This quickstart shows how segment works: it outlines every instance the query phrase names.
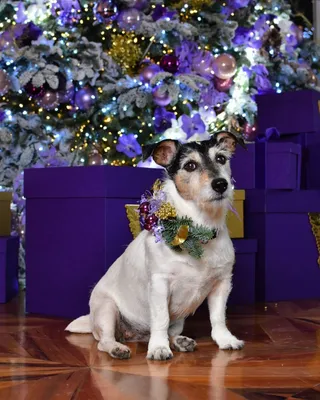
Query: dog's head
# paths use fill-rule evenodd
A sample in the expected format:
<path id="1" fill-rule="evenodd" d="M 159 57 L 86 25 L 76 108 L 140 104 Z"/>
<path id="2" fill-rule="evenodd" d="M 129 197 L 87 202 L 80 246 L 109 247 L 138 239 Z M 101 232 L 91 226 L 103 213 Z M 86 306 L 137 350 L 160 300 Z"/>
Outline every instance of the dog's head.
<path id="1" fill-rule="evenodd" d="M 165 140 L 157 144 L 145 146 L 143 153 L 144 159 L 152 156 L 155 162 L 167 170 L 168 177 L 174 181 L 178 192 L 184 199 L 194 201 L 201 208 L 207 209 L 214 205 L 222 205 L 227 204 L 232 197 L 233 191 L 231 177 L 230 159 L 235 151 L 237 143 L 244 146 L 243 139 L 227 131 L 223 131 L 215 134 L 208 140 L 200 142 L 193 142 L 182 144 L 174 140 Z"/>

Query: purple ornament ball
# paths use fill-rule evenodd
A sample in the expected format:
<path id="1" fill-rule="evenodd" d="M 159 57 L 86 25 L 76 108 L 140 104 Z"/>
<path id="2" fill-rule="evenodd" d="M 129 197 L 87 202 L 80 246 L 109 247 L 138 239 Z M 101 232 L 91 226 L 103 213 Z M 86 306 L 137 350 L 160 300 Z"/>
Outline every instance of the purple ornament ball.
<path id="1" fill-rule="evenodd" d="M 214 61 L 214 56 L 210 53 L 208 51 L 204 51 L 202 59 L 198 63 L 194 63 L 193 66 L 194 71 L 200 75 L 204 77 L 211 78 L 214 76 L 214 72 L 212 64 Z"/>
<path id="2" fill-rule="evenodd" d="M 96 150 L 93 150 L 92 153 L 89 154 L 88 161 L 89 165 L 99 165 L 103 164 L 103 158 L 100 153 Z"/>
<path id="3" fill-rule="evenodd" d="M 118 14 L 118 11 L 117 7 L 112 0 L 106 0 L 102 1 L 98 1 L 95 6 L 94 8 L 94 12 L 97 18 L 100 22 L 107 22 L 111 21 L 116 18 Z"/>
<path id="4" fill-rule="evenodd" d="M 151 64 L 147 66 L 141 71 L 140 76 L 141 81 L 145 83 L 149 83 L 154 76 L 161 70 L 159 66 L 155 64 Z"/>
<path id="5" fill-rule="evenodd" d="M 94 90 L 90 87 L 84 87 L 76 92 L 75 97 L 75 104 L 80 110 L 85 111 L 89 110 L 93 105 L 95 102 L 96 98 Z"/>
<path id="6" fill-rule="evenodd" d="M 162 92 L 160 89 L 160 87 L 156 87 L 153 91 L 152 96 L 153 94 L 153 99 L 154 103 L 160 106 L 166 106 L 170 104 L 171 100 L 170 96 L 169 96 L 168 92 Z"/>
<path id="7" fill-rule="evenodd" d="M 31 81 L 24 87 L 24 89 L 28 95 L 34 98 L 39 98 L 43 97 L 45 93 L 45 89 L 43 85 L 39 87 L 34 86 Z"/>
<path id="8" fill-rule="evenodd" d="M 160 62 L 160 65 L 163 70 L 174 74 L 175 73 L 178 71 L 179 67 L 179 59 L 175 55 L 167 54 L 163 56 Z"/>
<path id="9" fill-rule="evenodd" d="M 252 125 L 247 122 L 246 122 L 244 126 L 244 130 L 243 133 L 245 140 L 250 141 L 254 141 L 256 137 L 257 129 L 255 125 Z"/>
<path id="10" fill-rule="evenodd" d="M 141 11 L 146 9 L 149 3 L 149 1 L 147 0 L 132 0 L 130 4 L 130 7 L 135 8 Z"/>
<path id="11" fill-rule="evenodd" d="M 215 86 L 218 91 L 222 92 L 226 92 L 232 87 L 233 83 L 233 79 L 231 78 L 224 80 L 223 80 L 219 78 L 215 77 Z"/>
<path id="12" fill-rule="evenodd" d="M 0 70 L 0 95 L 4 95 L 5 94 L 9 91 L 10 87 L 10 80 L 9 76 L 6 71 L 2 70 Z"/>
<path id="13" fill-rule="evenodd" d="M 66 91 L 59 92 L 59 96 L 60 102 L 64 104 L 65 103 L 72 103 L 74 97 L 75 89 L 74 91 L 74 86 L 72 86 L 65 90 Z"/>
<path id="14" fill-rule="evenodd" d="M 57 92 L 47 91 L 46 91 L 39 101 L 39 105 L 44 108 L 48 110 L 51 110 L 55 108 L 59 105 L 59 96 Z"/>
<path id="15" fill-rule="evenodd" d="M 118 24 L 120 28 L 126 31 L 133 31 L 139 28 L 142 22 L 142 19 L 141 14 L 138 10 L 134 8 L 130 8 L 125 10 L 120 13 L 117 19 Z"/>

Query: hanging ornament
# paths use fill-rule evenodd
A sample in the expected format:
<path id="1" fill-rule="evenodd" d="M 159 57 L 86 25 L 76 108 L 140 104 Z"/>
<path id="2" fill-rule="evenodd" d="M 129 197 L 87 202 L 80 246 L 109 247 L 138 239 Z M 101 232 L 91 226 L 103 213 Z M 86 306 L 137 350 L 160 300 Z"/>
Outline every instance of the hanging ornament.
<path id="1" fill-rule="evenodd" d="M 118 13 L 118 11 L 117 7 L 112 0 L 106 0 L 102 1 L 98 1 L 95 6 L 94 8 L 94 12 L 97 19 L 101 22 L 109 22 L 113 20 L 117 17 Z"/>
<path id="2" fill-rule="evenodd" d="M 163 56 L 160 62 L 160 65 L 163 70 L 174 74 L 175 73 L 178 71 L 179 67 L 179 58 L 172 54 L 167 54 Z"/>
<path id="3" fill-rule="evenodd" d="M 136 67 L 142 56 L 141 46 L 137 43 L 136 38 L 134 33 L 128 32 L 122 35 L 116 34 L 111 36 L 111 40 L 112 46 L 108 53 L 123 69 L 127 74 L 132 74 L 136 71 Z"/>
<path id="4" fill-rule="evenodd" d="M 212 64 L 213 70 L 216 76 L 221 79 L 225 80 L 231 78 L 235 75 L 237 66 L 235 58 L 231 55 L 227 54 L 221 54 L 213 60 Z"/>
<path id="5" fill-rule="evenodd" d="M 88 160 L 88 164 L 91 165 L 99 165 L 103 164 L 103 158 L 99 152 L 97 151 L 99 150 L 94 149 L 89 155 Z"/>
<path id="6" fill-rule="evenodd" d="M 160 106 L 166 106 L 171 103 L 171 99 L 168 92 L 167 91 L 163 92 L 161 87 L 159 86 L 155 88 L 152 93 L 154 103 Z"/>
<path id="7" fill-rule="evenodd" d="M 46 91 L 39 101 L 39 105 L 47 110 L 51 110 L 55 108 L 59 105 L 59 97 L 57 92 L 50 91 Z"/>
<path id="8" fill-rule="evenodd" d="M 128 4 L 128 7 L 133 8 L 135 8 L 139 10 L 143 10 L 148 6 L 149 2 L 148 0 L 130 0 Z"/>
<path id="9" fill-rule="evenodd" d="M 200 61 L 198 56 L 198 62 L 193 62 L 192 67 L 195 72 L 201 76 L 202 76 L 208 79 L 213 78 L 214 74 L 212 63 L 214 62 L 214 57 L 211 52 L 205 51 L 202 54 Z"/>
<path id="10" fill-rule="evenodd" d="M 215 86 L 218 91 L 222 92 L 226 92 L 232 87 L 233 83 L 233 79 L 231 78 L 223 80 L 217 77 L 216 76 L 214 80 L 215 82 Z"/>
<path id="11" fill-rule="evenodd" d="M 120 13 L 117 19 L 118 24 L 120 28 L 126 31 L 133 31 L 139 28 L 142 22 L 141 14 L 138 10 L 134 8 L 130 8 L 130 9 L 125 10 Z"/>
<path id="12" fill-rule="evenodd" d="M 24 88 L 25 92 L 30 96 L 34 98 L 38 98 L 42 97 L 45 93 L 45 89 L 43 85 L 39 87 L 34 86 L 31 81 L 25 85 Z"/>
<path id="13" fill-rule="evenodd" d="M 90 87 L 84 87 L 76 92 L 75 97 L 75 104 L 80 110 L 85 111 L 89 110 L 92 107 L 96 100 L 95 91 Z"/>
<path id="14" fill-rule="evenodd" d="M 74 98 L 74 92 L 75 94 L 74 86 L 70 86 L 69 88 L 61 92 L 59 92 L 59 98 L 60 102 L 64 104 L 65 103 L 72 103 Z"/>
<path id="15" fill-rule="evenodd" d="M 14 40 L 12 32 L 6 31 L 0 35 L 0 51 L 3 51 L 12 47 L 13 47 Z"/>
<path id="16" fill-rule="evenodd" d="M 10 87 L 10 80 L 9 76 L 6 71 L 2 70 L 0 70 L 0 95 L 4 95 L 5 94 L 9 91 Z"/>
<path id="17" fill-rule="evenodd" d="M 252 125 L 247 122 L 246 122 L 243 129 L 243 135 L 245 140 L 250 141 L 254 141 L 256 136 L 256 132 L 257 130 L 256 125 Z"/>
<path id="18" fill-rule="evenodd" d="M 151 64 L 147 66 L 141 71 L 140 76 L 141 81 L 145 83 L 149 83 L 151 80 L 161 69 L 157 64 Z"/>

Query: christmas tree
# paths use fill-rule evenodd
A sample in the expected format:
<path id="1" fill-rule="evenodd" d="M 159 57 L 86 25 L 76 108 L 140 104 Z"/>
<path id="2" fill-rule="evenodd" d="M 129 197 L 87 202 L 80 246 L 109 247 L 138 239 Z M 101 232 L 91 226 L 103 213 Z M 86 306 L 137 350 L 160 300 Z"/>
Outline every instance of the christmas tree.
<path id="1" fill-rule="evenodd" d="M 13 188 L 16 211 L 16 231 L 23 236 L 24 228 L 23 170 L 30 167 L 69 166 L 92 164 L 153 166 L 150 160 L 142 164 L 140 158 L 142 144 L 168 138 L 186 141 L 205 139 L 214 131 L 226 128 L 236 131 L 249 141 L 255 139 L 256 94 L 311 87 L 317 89 L 320 51 L 312 39 L 312 26 L 302 15 L 293 15 L 288 1 L 280 0 L 99 0 L 92 2 L 85 0 L 30 0 L 18 2 L 9 0 L 0 4 L 0 185 L 4 188 Z"/>

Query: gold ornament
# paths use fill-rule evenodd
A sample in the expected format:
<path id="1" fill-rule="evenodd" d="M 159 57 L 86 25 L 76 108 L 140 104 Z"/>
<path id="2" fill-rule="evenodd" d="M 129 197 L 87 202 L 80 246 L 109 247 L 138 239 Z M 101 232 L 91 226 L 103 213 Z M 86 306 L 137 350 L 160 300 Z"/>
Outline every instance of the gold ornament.
<path id="1" fill-rule="evenodd" d="M 117 34 L 111 36 L 112 46 L 108 53 L 129 75 L 135 72 L 136 66 L 142 57 L 142 52 L 137 39 L 134 33 L 127 33 L 123 34 Z"/>
<path id="2" fill-rule="evenodd" d="M 158 218 L 165 220 L 170 218 L 174 218 L 178 216 L 177 215 L 175 208 L 168 202 L 164 202 L 159 209 L 155 214 Z"/>
<path id="3" fill-rule="evenodd" d="M 185 225 L 182 225 L 178 230 L 178 231 L 175 237 L 171 243 L 172 246 L 179 246 L 185 242 L 188 237 L 189 231 L 189 226 Z"/>

